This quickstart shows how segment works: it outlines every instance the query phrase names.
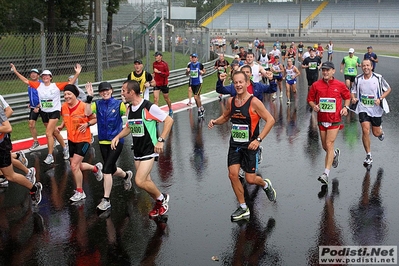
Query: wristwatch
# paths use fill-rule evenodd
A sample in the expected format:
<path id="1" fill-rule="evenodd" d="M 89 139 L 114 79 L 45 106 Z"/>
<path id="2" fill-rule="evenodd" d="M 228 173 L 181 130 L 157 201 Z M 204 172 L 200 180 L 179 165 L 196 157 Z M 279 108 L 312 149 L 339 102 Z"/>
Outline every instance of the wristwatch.
<path id="1" fill-rule="evenodd" d="M 259 137 L 257 137 L 256 139 L 260 144 L 262 141 L 263 140 Z"/>
<path id="2" fill-rule="evenodd" d="M 158 140 L 158 142 L 164 142 L 166 140 L 161 137 L 159 137 Z"/>
<path id="3" fill-rule="evenodd" d="M 87 124 L 89 128 L 91 125 L 91 124 L 88 120 Z"/>

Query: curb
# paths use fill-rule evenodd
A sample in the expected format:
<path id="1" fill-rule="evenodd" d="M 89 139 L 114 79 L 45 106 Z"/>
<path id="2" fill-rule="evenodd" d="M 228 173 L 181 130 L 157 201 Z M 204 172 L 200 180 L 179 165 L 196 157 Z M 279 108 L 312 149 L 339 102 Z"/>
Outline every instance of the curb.
<path id="1" fill-rule="evenodd" d="M 12 142 L 13 147 L 12 152 L 23 151 L 26 153 L 32 152 L 28 149 L 33 145 L 33 138 L 26 138 L 28 139 L 17 140 Z M 187 103 L 189 100 L 188 98 L 178 102 L 172 103 L 172 109 L 174 113 L 185 111 L 191 109 L 196 108 L 195 101 L 192 97 L 191 102 L 195 104 L 188 107 Z M 205 94 L 201 95 L 201 100 L 202 104 L 205 104 L 214 101 L 218 100 L 218 95 L 219 95 L 216 91 L 212 91 Z M 47 148 L 47 140 L 45 135 L 40 135 L 42 136 L 38 136 L 38 139 L 40 146 L 34 150 L 41 150 Z M 97 126 L 95 125 L 90 127 L 91 132 L 95 137 L 97 134 Z M 67 139 L 67 133 L 65 129 L 60 132 L 66 142 Z M 167 105 L 163 105 L 165 106 L 160 107 L 163 111 L 168 112 L 169 110 Z"/>

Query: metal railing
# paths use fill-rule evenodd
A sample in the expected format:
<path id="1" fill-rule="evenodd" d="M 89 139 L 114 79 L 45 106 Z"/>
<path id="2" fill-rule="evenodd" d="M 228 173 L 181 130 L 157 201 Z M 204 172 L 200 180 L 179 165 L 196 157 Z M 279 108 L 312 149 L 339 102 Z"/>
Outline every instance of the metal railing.
<path id="1" fill-rule="evenodd" d="M 3 95 L 4 98 L 11 107 L 14 112 L 12 116 L 9 120 L 12 122 L 17 122 L 26 121 L 29 116 L 29 108 L 28 110 L 29 98 L 27 92 L 19 93 Z M 172 89 L 183 85 L 188 84 L 188 78 L 185 74 L 186 68 L 183 68 L 170 71 L 169 82 L 169 87 Z M 121 79 L 109 80 L 108 82 L 112 85 L 114 92 L 114 97 L 120 99 L 121 97 L 121 89 L 123 82 L 127 79 L 123 78 Z M 215 60 L 207 62 L 203 64 L 206 70 L 204 77 L 210 76 L 216 72 L 214 66 L 216 59 Z M 99 97 L 97 90 L 95 90 L 94 97 L 97 98 Z M 93 83 L 94 88 L 98 86 L 100 82 Z M 85 85 L 83 84 L 78 86 L 84 90 Z M 63 95 L 61 95 L 61 99 L 63 102 Z M 149 92 L 152 93 L 152 87 Z"/>

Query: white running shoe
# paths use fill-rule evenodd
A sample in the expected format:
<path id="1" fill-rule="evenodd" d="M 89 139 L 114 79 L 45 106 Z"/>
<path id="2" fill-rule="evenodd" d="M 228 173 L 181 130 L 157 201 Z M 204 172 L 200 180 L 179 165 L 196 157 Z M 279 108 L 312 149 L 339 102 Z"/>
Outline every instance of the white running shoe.
<path id="1" fill-rule="evenodd" d="M 35 178 L 36 173 L 36 169 L 33 167 L 32 167 L 28 169 L 29 171 L 27 175 L 26 176 L 27 179 L 33 184 L 37 183 L 36 182 L 36 176 Z"/>
<path id="2" fill-rule="evenodd" d="M 93 173 L 95 176 L 97 180 L 97 181 L 101 181 L 103 178 L 103 172 L 102 174 L 103 164 L 100 162 L 98 162 L 95 166 L 97 167 L 98 171 L 95 173 Z"/>
<path id="3" fill-rule="evenodd" d="M 86 196 L 84 192 L 83 190 L 83 192 L 79 192 L 75 190 L 75 194 L 70 198 L 71 201 L 76 202 L 82 200 L 86 198 Z"/>
<path id="4" fill-rule="evenodd" d="M 47 165 L 54 163 L 54 159 L 52 154 L 48 154 L 45 160 L 44 159 L 44 163 L 49 164 Z"/>

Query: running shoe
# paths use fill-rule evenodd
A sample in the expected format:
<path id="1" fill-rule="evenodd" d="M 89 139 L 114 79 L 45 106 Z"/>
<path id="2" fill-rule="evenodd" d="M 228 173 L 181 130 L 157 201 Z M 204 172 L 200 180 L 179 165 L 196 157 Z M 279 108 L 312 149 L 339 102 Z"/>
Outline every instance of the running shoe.
<path id="1" fill-rule="evenodd" d="M 151 218 L 164 215 L 168 210 L 169 208 L 168 204 L 169 200 L 169 195 L 167 194 L 162 194 L 164 195 L 164 199 L 161 201 L 157 200 L 154 205 L 153 209 L 151 210 L 149 214 L 150 218 Z"/>
<path id="2" fill-rule="evenodd" d="M 103 178 L 103 172 L 102 174 L 103 164 L 100 162 L 99 162 L 95 165 L 97 168 L 97 172 L 95 173 L 94 174 L 97 180 L 97 181 L 101 181 Z"/>
<path id="3" fill-rule="evenodd" d="M 332 163 L 332 167 L 335 168 L 337 168 L 338 164 L 339 164 L 339 160 L 340 150 L 337 148 L 334 152 L 334 158 Z"/>
<path id="4" fill-rule="evenodd" d="M 264 179 L 264 180 L 268 185 L 266 189 L 264 189 L 265 192 L 267 196 L 270 201 L 275 201 L 276 199 L 276 192 L 272 185 L 271 181 L 268 179 Z"/>
<path id="5" fill-rule="evenodd" d="M 36 169 L 33 167 L 32 167 L 28 169 L 28 175 L 27 173 L 26 178 L 33 184 L 37 183 L 36 182 L 36 176 L 35 178 L 36 173 Z"/>
<path id="6" fill-rule="evenodd" d="M 42 189 L 42 184 L 39 182 L 35 183 L 34 186 L 36 186 L 37 189 L 36 192 L 31 193 L 31 195 L 32 203 L 37 206 L 41 201 L 42 199 L 42 193 L 41 195 Z"/>
<path id="7" fill-rule="evenodd" d="M 244 210 L 241 206 L 239 207 L 238 207 L 236 211 L 231 215 L 231 219 L 232 221 L 236 221 L 249 218 L 250 214 L 250 211 L 248 207 L 245 209 Z"/>
<path id="8" fill-rule="evenodd" d="M 126 171 L 126 172 L 128 176 L 127 178 L 123 180 L 124 182 L 124 189 L 126 190 L 130 190 L 132 186 L 132 180 L 131 182 L 133 175 L 132 171 Z"/>
<path id="9" fill-rule="evenodd" d="M 379 137 L 378 135 L 378 139 L 381 141 L 383 141 L 385 137 L 383 130 L 382 133 Z"/>
<path id="10" fill-rule="evenodd" d="M 277 97 L 276 93 L 273 93 L 272 98 L 274 99 L 278 98 Z"/>
<path id="11" fill-rule="evenodd" d="M 263 153 L 263 147 L 261 146 L 259 146 L 258 151 L 258 164 L 260 164 L 262 162 L 263 158 L 262 151 Z"/>
<path id="12" fill-rule="evenodd" d="M 192 104 L 193 103 L 189 102 L 188 101 L 187 106 L 191 106 Z"/>
<path id="13" fill-rule="evenodd" d="M 171 109 L 169 109 L 169 116 L 172 117 L 173 117 L 173 110 Z"/>
<path id="14" fill-rule="evenodd" d="M 104 211 L 110 208 L 111 206 L 110 201 L 103 198 L 102 198 L 101 202 L 97 205 L 97 209 Z"/>
<path id="15" fill-rule="evenodd" d="M 367 155 L 364 161 L 364 165 L 367 165 L 365 166 L 370 165 L 371 165 L 373 161 L 372 156 L 368 154 Z"/>
<path id="16" fill-rule="evenodd" d="M 282 98 L 283 96 L 283 92 L 280 92 L 279 98 Z"/>
<path id="17" fill-rule="evenodd" d="M 288 98 L 287 103 L 288 106 L 290 104 L 290 100 Z"/>
<path id="18" fill-rule="evenodd" d="M 38 141 L 34 141 L 32 145 L 32 146 L 28 149 L 32 151 L 38 148 L 40 145 Z"/>
<path id="19" fill-rule="evenodd" d="M 319 181 L 323 184 L 328 185 L 328 177 L 326 173 L 323 173 L 322 175 L 318 177 L 318 181 Z"/>
<path id="20" fill-rule="evenodd" d="M 70 198 L 71 201 L 76 202 L 82 200 L 86 198 L 86 196 L 84 192 L 83 190 L 83 192 L 79 192 L 75 190 L 75 194 Z"/>
<path id="21" fill-rule="evenodd" d="M 48 154 L 45 160 L 44 159 L 44 163 L 49 164 L 47 165 L 54 163 L 54 159 L 52 154 Z"/>
<path id="22" fill-rule="evenodd" d="M 24 165 L 27 167 L 28 165 L 28 159 L 26 157 L 24 152 L 22 151 L 18 151 L 17 154 L 19 154 L 18 160 Z"/>
<path id="23" fill-rule="evenodd" d="M 64 160 L 68 160 L 70 156 L 69 153 L 69 148 L 67 144 L 64 149 L 63 147 L 63 158 Z"/>
<path id="24" fill-rule="evenodd" d="M 3 177 L 0 177 L 0 188 L 4 188 L 8 187 L 9 183 L 7 179 Z"/>

